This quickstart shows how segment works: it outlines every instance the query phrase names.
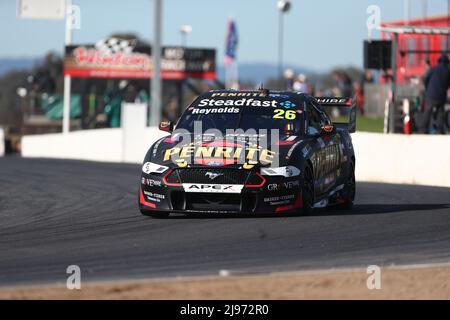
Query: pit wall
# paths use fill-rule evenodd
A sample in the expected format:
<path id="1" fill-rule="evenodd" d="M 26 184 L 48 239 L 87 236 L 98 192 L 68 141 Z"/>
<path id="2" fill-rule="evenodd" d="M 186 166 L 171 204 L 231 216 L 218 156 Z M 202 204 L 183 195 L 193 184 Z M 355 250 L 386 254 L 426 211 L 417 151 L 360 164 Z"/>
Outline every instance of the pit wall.
<path id="1" fill-rule="evenodd" d="M 450 136 L 446 135 L 423 135 L 377 134 L 360 132 L 352 135 L 356 156 L 356 178 L 360 181 L 367 181 L 427 185 L 450 187 Z"/>

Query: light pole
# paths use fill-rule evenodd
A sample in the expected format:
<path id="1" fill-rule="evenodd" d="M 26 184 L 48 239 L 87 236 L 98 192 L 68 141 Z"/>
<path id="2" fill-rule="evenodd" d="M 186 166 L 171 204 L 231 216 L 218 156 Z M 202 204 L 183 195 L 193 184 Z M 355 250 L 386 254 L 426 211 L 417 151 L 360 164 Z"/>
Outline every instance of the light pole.
<path id="1" fill-rule="evenodd" d="M 284 25 L 283 20 L 284 14 L 288 12 L 290 10 L 291 6 L 291 1 L 279 0 L 277 2 L 277 6 L 279 10 L 279 14 L 278 41 L 278 74 L 280 79 L 283 79 L 283 39 L 284 33 L 283 29 Z"/>
<path id="2" fill-rule="evenodd" d="M 181 39 L 181 46 L 184 48 L 188 47 L 187 46 L 187 37 L 192 31 L 192 26 L 188 25 L 183 25 L 180 27 Z"/>
<path id="3" fill-rule="evenodd" d="M 161 119 L 162 105 L 162 92 L 161 69 L 161 55 L 162 47 L 161 43 L 162 41 L 161 37 L 162 31 L 162 0 L 153 0 L 154 4 L 153 11 L 153 18 L 154 28 L 153 32 L 152 55 L 153 67 L 151 80 L 150 97 L 150 102 L 151 106 L 150 111 L 150 126 L 158 126 Z"/>

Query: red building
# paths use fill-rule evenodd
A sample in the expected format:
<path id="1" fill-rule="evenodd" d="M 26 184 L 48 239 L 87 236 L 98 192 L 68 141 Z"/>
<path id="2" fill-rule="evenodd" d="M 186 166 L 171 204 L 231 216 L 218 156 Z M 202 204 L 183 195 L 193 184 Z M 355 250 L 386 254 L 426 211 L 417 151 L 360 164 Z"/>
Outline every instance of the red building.
<path id="1" fill-rule="evenodd" d="M 449 53 L 450 43 L 448 34 L 438 34 L 435 32 L 427 31 L 427 28 L 446 28 L 450 27 L 450 19 L 448 15 L 425 18 L 419 18 L 410 20 L 407 26 L 403 20 L 382 23 L 381 28 L 399 28 L 397 47 L 396 73 L 397 81 L 400 84 L 409 82 L 410 79 L 422 77 L 426 71 L 427 66 L 426 61 L 430 61 L 431 65 L 435 66 L 442 53 Z M 381 35 L 382 39 L 389 40 L 393 40 L 394 32 L 384 31 Z M 416 27 L 421 32 L 401 32 L 401 27 Z"/>

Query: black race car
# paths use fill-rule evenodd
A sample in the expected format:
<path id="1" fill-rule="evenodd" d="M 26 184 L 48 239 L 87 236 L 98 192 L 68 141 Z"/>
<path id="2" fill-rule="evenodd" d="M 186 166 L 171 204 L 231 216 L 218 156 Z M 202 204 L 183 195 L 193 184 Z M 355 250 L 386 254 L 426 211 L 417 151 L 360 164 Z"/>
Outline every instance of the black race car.
<path id="1" fill-rule="evenodd" d="M 310 213 L 316 208 L 332 206 L 351 209 L 355 196 L 355 157 L 350 134 L 355 131 L 355 108 L 351 98 L 315 98 L 303 93 L 262 90 L 250 91 L 214 90 L 200 95 L 185 111 L 175 127 L 171 122 L 161 122 L 160 129 L 171 134 L 155 142 L 146 154 L 142 169 L 139 193 L 139 206 L 142 214 L 154 217 L 166 217 L 171 213 L 298 213 Z M 330 114 L 338 114 L 340 119 L 348 117 L 349 121 L 345 123 L 333 123 L 330 119 Z M 333 112 L 327 112 L 330 106 Z"/>

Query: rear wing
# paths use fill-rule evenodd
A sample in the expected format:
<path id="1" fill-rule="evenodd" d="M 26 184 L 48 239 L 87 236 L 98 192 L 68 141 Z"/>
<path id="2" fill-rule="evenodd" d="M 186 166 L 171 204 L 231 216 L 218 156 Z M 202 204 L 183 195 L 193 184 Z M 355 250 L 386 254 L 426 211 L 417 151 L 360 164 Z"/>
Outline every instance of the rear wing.
<path id="1" fill-rule="evenodd" d="M 355 102 L 357 101 L 353 98 L 347 98 L 325 97 L 317 97 L 316 99 L 323 108 L 326 113 L 330 118 L 334 126 L 348 131 L 350 133 L 356 132 L 356 107 Z"/>

